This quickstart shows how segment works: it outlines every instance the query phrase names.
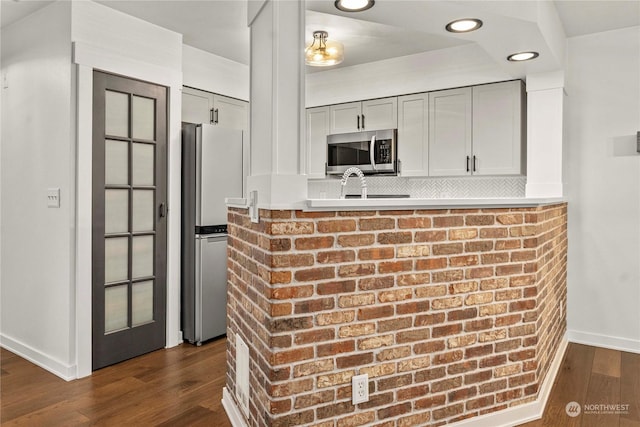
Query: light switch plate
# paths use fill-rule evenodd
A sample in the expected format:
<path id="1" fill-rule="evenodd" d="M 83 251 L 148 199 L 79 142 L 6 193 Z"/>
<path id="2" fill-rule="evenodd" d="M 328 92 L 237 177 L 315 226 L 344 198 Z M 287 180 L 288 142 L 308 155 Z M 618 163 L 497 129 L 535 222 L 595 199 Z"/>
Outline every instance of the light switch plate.
<path id="1" fill-rule="evenodd" d="M 60 188 L 51 188 L 47 189 L 47 206 L 50 208 L 60 208 Z"/>

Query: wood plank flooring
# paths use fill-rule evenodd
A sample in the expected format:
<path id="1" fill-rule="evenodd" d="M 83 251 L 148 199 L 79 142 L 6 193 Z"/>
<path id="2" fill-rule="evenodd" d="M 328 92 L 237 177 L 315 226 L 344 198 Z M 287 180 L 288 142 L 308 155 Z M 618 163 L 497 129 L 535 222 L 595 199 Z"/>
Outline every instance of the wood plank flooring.
<path id="1" fill-rule="evenodd" d="M 542 419 L 520 425 L 521 427 L 640 427 L 640 354 L 636 354 L 570 343 L 557 376 Z M 569 402 L 576 402 L 580 405 L 581 413 L 575 417 L 568 416 L 565 409 Z M 628 409 L 618 410 L 601 409 L 589 405 L 629 405 Z M 593 408 L 586 413 L 585 406 Z"/>
<path id="2" fill-rule="evenodd" d="M 221 339 L 197 347 L 186 344 L 170 349 L 161 350 L 97 371 L 91 377 L 67 382 L 15 355 L 3 349 L 0 353 L 0 423 L 3 427 L 23 425 L 32 426 L 129 425 L 142 426 L 203 426 L 228 427 L 230 424 L 220 402 L 226 374 L 225 353 L 227 340 Z M 574 344 L 569 345 L 542 419 L 524 424 L 520 427 L 596 426 L 601 427 L 640 427 L 640 355 Z M 573 401 L 583 404 L 629 404 L 629 409 L 622 414 L 590 413 L 571 418 L 565 412 L 566 404 Z"/>
<path id="3" fill-rule="evenodd" d="M 181 426 L 207 426 L 226 427 L 231 426 L 220 403 L 226 375 L 226 339 L 220 339 L 197 347 L 186 343 L 174 348 L 156 351 L 94 372 L 92 376 L 75 381 L 67 382 L 19 357 L 3 349 L 0 353 L 0 426 L 80 426 L 84 425 Z"/>

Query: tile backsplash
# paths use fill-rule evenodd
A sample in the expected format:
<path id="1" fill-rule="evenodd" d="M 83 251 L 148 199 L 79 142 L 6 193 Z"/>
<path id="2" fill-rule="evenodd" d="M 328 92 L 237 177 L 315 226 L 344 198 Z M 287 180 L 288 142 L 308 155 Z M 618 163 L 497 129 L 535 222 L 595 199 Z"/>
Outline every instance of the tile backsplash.
<path id="1" fill-rule="evenodd" d="M 418 178 L 374 176 L 366 176 L 368 194 L 406 194 L 413 198 L 516 198 L 525 197 L 526 176 L 498 176 L 484 177 L 480 176 L 468 177 L 438 177 Z M 327 198 L 332 199 L 341 197 L 340 179 L 336 178 L 309 180 L 308 185 L 308 195 L 309 199 Z M 345 194 L 360 194 L 360 179 L 352 175 L 347 184 Z"/>

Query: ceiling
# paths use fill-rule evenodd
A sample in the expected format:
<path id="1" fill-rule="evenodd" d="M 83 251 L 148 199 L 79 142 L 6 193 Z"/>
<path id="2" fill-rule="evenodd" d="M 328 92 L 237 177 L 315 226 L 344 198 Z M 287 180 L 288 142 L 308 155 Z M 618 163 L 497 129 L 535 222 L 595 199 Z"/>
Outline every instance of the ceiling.
<path id="1" fill-rule="evenodd" d="M 330 38 L 345 44 L 345 60 L 341 67 L 462 45 L 475 42 L 471 34 L 453 35 L 443 30 L 447 20 L 472 14 L 486 20 L 482 30 L 489 34 L 491 28 L 506 25 L 517 29 L 517 33 L 509 36 L 494 34 L 494 39 L 508 39 L 514 46 L 525 45 L 530 35 L 527 29 L 532 26 L 521 11 L 535 7 L 535 2 L 526 0 L 486 1 L 394 0 L 377 0 L 375 7 L 365 12 L 347 14 L 333 8 L 333 0 L 307 0 L 306 34 L 307 42 L 311 41 L 313 30 L 327 30 Z M 244 64 L 249 63 L 249 33 L 246 23 L 246 0 L 102 0 L 98 3 L 183 34 L 183 43 Z M 636 0 L 555 0 L 555 5 L 566 35 L 570 37 L 632 26 L 640 25 L 640 2 Z M 1 26 L 6 26 L 52 2 L 29 0 L 1 0 Z"/>

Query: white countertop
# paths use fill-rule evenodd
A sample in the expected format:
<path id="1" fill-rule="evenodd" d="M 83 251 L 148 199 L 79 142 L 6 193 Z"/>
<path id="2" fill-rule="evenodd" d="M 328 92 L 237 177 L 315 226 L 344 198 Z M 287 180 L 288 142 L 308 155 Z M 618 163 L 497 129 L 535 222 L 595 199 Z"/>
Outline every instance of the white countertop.
<path id="1" fill-rule="evenodd" d="M 375 198 L 363 199 L 356 198 L 352 199 L 307 199 L 307 211 L 354 210 L 392 210 L 415 209 L 452 209 L 475 208 L 504 208 L 531 207 L 555 204 L 565 202 L 564 198 L 514 198 L 472 199 L 468 198 L 462 199 L 431 199 L 409 198 Z"/>

